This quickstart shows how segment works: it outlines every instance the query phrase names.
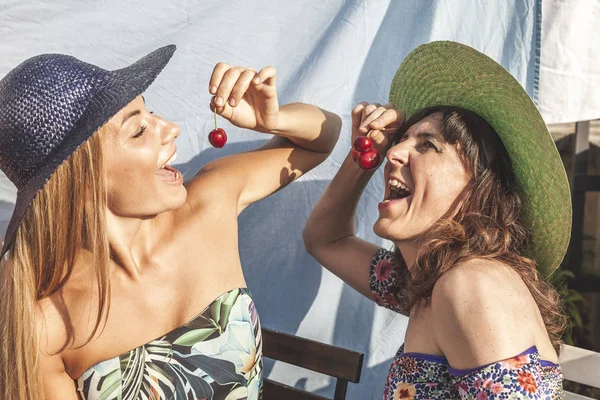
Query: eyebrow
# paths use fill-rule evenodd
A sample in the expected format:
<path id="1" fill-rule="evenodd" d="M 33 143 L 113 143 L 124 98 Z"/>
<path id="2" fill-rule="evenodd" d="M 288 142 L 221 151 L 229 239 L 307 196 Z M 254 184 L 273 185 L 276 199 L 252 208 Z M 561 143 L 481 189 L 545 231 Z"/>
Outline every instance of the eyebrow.
<path id="1" fill-rule="evenodd" d="M 428 132 L 421 132 L 416 135 L 419 139 L 435 139 L 439 141 L 444 141 L 444 139 L 440 134 Z"/>
<path id="2" fill-rule="evenodd" d="M 138 115 L 141 113 L 140 110 L 135 110 L 129 113 L 124 117 L 122 121 L 121 126 L 123 126 L 127 120 L 134 116 Z"/>

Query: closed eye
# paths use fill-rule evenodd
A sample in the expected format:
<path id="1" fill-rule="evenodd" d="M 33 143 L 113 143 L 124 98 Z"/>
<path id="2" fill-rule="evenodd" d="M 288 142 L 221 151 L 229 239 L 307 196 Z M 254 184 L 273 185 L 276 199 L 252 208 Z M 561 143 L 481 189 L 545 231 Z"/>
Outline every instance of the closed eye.
<path id="1" fill-rule="evenodd" d="M 146 129 L 146 126 L 143 126 L 141 127 L 139 132 L 132 137 L 134 138 L 138 138 L 142 136 Z"/>

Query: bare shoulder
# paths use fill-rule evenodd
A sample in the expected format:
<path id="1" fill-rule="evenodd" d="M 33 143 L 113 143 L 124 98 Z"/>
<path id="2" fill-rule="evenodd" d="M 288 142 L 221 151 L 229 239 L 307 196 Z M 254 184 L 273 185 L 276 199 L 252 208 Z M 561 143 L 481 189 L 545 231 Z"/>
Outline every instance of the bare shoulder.
<path id="1" fill-rule="evenodd" d="M 434 286 L 431 302 L 434 321 L 436 341 L 454 368 L 472 368 L 514 356 L 531 346 L 534 341 L 532 330 L 528 324 L 537 308 L 526 286 L 518 274 L 509 266 L 496 261 L 484 259 L 474 259 L 455 266 L 443 275 Z"/>
<path id="2" fill-rule="evenodd" d="M 456 265 L 450 270 L 442 275 L 436 283 L 433 289 L 431 301 L 432 308 L 441 338 L 452 336 L 461 332 L 468 337 L 464 340 L 471 340 L 479 337 L 483 328 L 489 336 L 502 331 L 505 321 L 499 323 L 499 317 L 509 313 L 511 293 L 510 287 L 517 285 L 513 280 L 507 266 L 493 261 L 477 259 Z"/>
<path id="3" fill-rule="evenodd" d="M 518 288 L 523 289 L 524 285 L 519 275 L 509 266 L 497 261 L 485 259 L 473 259 L 463 263 L 459 263 L 440 277 L 434 287 L 432 295 L 432 303 L 437 299 L 443 299 L 443 302 L 436 302 L 438 306 L 443 308 L 447 306 L 460 307 L 476 302 L 486 301 L 491 306 L 498 303 L 505 303 L 505 301 L 498 302 L 498 295 L 511 297 L 511 293 Z"/>
<path id="4" fill-rule="evenodd" d="M 230 171 L 225 168 L 221 168 L 221 165 L 230 162 L 231 156 L 227 156 L 218 159 L 204 166 L 198 171 L 196 175 L 185 184 L 188 194 L 186 203 L 187 211 L 195 213 L 208 204 L 212 207 L 227 207 L 233 212 L 237 212 L 237 198 L 242 189 L 242 187 Z"/>

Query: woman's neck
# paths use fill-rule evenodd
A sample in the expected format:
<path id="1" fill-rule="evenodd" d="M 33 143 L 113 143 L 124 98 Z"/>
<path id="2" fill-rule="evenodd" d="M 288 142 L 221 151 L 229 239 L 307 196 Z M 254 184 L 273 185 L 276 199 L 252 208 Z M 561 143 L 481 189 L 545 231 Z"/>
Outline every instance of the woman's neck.
<path id="1" fill-rule="evenodd" d="M 409 270 L 413 268 L 418 256 L 421 243 L 422 242 L 414 239 L 410 239 L 412 240 L 395 241 L 395 246 L 399 249 L 404 261 L 406 264 Z"/>
<path id="2" fill-rule="evenodd" d="M 152 229 L 154 222 L 154 218 L 143 219 L 118 216 L 107 210 L 107 231 L 108 239 L 111 250 L 111 257 L 117 266 L 122 268 L 125 273 L 133 278 L 139 277 L 142 272 L 140 266 L 144 264 L 144 261 L 150 259 L 156 240 L 156 230 Z"/>

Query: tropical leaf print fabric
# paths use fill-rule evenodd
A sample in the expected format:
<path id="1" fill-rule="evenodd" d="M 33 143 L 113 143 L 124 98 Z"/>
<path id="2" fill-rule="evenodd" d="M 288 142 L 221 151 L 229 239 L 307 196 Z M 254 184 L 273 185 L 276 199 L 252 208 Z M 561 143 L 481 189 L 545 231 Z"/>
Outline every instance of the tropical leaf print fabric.
<path id="1" fill-rule="evenodd" d="M 79 397 L 86 400 L 166 400 L 202 399 L 207 400 L 258 400 L 262 398 L 262 341 L 259 318 L 248 289 L 235 289 L 220 296 L 199 315 L 188 323 L 161 337 L 120 356 L 100 363 L 88 370 L 76 381 Z"/>
<path id="2" fill-rule="evenodd" d="M 564 392 L 562 388 L 563 377 L 560 367 L 556 364 L 540 359 L 537 349 L 533 347 L 514 357 L 470 370 L 459 370 L 451 368 L 445 357 L 418 353 L 404 353 L 403 345 L 394 357 L 384 388 L 384 400 L 466 399 L 475 400 L 516 399 L 564 399 Z M 378 304 L 398 312 L 401 308 L 393 294 L 399 284 L 394 267 L 393 253 L 381 248 L 373 258 L 370 269 L 370 285 Z"/>

